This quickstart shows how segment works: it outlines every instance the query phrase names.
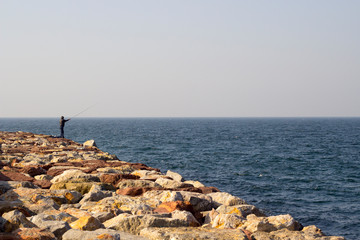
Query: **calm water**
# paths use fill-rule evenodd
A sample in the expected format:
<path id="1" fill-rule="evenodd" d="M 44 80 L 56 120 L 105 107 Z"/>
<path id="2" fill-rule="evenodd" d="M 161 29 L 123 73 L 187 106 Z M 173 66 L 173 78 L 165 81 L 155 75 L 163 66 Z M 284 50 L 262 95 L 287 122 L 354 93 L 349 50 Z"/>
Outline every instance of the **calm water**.
<path id="1" fill-rule="evenodd" d="M 360 124 L 360 118 L 296 118 L 292 119 L 282 118 L 267 119 L 263 118 L 215 119 L 217 118 L 192 119 L 89 119 L 75 118 L 66 124 L 65 137 L 80 142 L 93 138 L 102 150 L 115 154 L 122 160 L 132 162 L 141 162 L 153 167 L 159 168 L 164 172 L 169 169 L 180 173 L 187 179 L 198 180 L 209 186 L 213 186 L 237 196 L 273 215 L 289 213 L 304 225 L 316 225 L 329 235 L 341 235 L 349 239 L 360 239 Z M 26 131 L 54 135 L 59 135 L 58 119 L 0 119 L 0 131 Z"/>

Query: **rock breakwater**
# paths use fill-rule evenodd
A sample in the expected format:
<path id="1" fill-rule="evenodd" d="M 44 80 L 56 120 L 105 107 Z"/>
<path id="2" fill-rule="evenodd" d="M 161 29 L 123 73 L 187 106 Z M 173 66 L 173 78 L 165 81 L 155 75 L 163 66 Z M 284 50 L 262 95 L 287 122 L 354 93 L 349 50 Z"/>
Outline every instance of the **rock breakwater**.
<path id="1" fill-rule="evenodd" d="M 0 239 L 61 239 L 65 240 L 88 239 L 198 239 L 225 239 L 262 240 L 270 239 L 327 240 L 341 240 L 345 238 L 334 236 L 326 236 L 315 226 L 303 226 L 290 215 L 266 216 L 259 209 L 240 198 L 210 186 L 205 186 L 197 181 L 185 181 L 181 175 L 169 170 L 166 174 L 140 163 L 130 163 L 119 160 L 117 156 L 101 151 L 92 140 L 82 144 L 66 139 L 37 134 L 21 132 L 0 132 Z"/>

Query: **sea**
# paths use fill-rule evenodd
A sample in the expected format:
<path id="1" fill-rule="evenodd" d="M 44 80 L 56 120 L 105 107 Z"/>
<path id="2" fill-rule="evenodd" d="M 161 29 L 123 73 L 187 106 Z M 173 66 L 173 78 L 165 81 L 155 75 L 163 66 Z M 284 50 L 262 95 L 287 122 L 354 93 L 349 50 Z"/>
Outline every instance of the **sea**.
<path id="1" fill-rule="evenodd" d="M 199 181 L 208 186 L 213 186 L 239 197 L 263 210 L 268 215 L 289 214 L 305 226 L 316 225 L 327 235 L 343 236 L 350 240 L 360 240 L 360 118 L 75 118 L 65 124 L 65 137 L 81 143 L 92 138 L 101 150 L 117 155 L 120 160 L 131 162 L 139 162 L 158 169 L 165 173 L 169 170 L 178 172 L 186 179 Z M 59 136 L 59 118 L 0 118 L 0 131 L 20 131 Z"/>

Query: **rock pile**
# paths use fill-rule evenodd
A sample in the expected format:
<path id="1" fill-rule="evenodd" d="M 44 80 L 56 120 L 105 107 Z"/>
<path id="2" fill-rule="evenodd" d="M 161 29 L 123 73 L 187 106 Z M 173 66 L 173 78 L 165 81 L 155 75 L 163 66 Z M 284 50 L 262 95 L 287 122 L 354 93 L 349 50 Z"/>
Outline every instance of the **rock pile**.
<path id="1" fill-rule="evenodd" d="M 339 240 L 345 238 L 325 236 L 316 226 L 304 227 L 289 215 L 266 216 L 254 206 L 247 203 L 242 199 L 225 192 L 220 192 L 218 188 L 205 186 L 197 181 L 185 181 L 181 175 L 169 170 L 166 174 L 140 163 L 129 163 L 119 160 L 116 156 L 99 150 L 94 141 L 80 144 L 67 139 L 22 132 L 0 132 L 0 239 L 61 239 L 65 240 L 104 239 L 226 239 L 260 240 L 271 239 L 304 239 Z"/>

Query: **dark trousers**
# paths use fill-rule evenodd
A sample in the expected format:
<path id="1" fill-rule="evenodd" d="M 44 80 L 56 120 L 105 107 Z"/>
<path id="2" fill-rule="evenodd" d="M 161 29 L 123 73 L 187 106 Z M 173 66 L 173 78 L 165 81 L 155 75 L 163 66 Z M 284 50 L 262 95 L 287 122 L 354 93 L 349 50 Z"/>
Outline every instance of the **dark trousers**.
<path id="1" fill-rule="evenodd" d="M 60 138 L 64 138 L 64 128 L 62 125 L 60 128 L 61 135 L 60 133 Z"/>

